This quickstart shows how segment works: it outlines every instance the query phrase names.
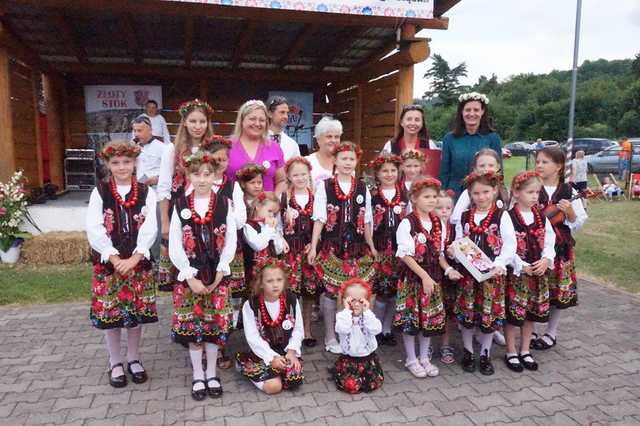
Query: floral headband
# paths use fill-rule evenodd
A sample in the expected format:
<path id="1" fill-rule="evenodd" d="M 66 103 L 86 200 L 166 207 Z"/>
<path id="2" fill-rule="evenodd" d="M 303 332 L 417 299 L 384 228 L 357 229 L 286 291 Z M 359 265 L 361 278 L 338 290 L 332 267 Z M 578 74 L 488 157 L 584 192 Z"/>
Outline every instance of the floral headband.
<path id="1" fill-rule="evenodd" d="M 411 196 L 417 195 L 423 190 L 429 188 L 435 189 L 438 193 L 441 189 L 441 183 L 438 179 L 427 177 L 428 178 L 423 178 L 417 181 L 412 183 L 410 192 Z"/>
<path id="2" fill-rule="evenodd" d="M 290 273 L 290 269 L 288 265 L 283 261 L 276 258 L 268 257 L 257 262 L 254 267 L 254 271 L 255 275 L 261 274 L 264 269 L 269 268 L 275 268 L 280 269 L 284 271 L 286 276 L 288 277 Z"/>
<path id="3" fill-rule="evenodd" d="M 385 164 L 388 163 L 393 164 L 398 168 L 402 162 L 402 158 L 399 155 L 382 153 L 369 163 L 369 167 L 377 171 Z"/>
<path id="4" fill-rule="evenodd" d="M 461 103 L 469 101 L 478 101 L 484 104 L 484 105 L 488 105 L 489 103 L 489 98 L 484 94 L 477 92 L 471 92 L 460 95 L 458 99 L 459 103 Z"/>
<path id="5" fill-rule="evenodd" d="M 284 169 L 285 167 L 285 174 L 288 175 L 290 169 L 294 164 L 299 163 L 303 164 L 308 167 L 309 171 L 313 170 L 312 169 L 312 166 L 310 162 L 305 158 L 301 156 L 297 156 L 290 158 L 285 164 Z"/>
<path id="6" fill-rule="evenodd" d="M 333 151 L 333 155 L 336 156 L 338 153 L 343 152 L 354 152 L 358 158 L 362 155 L 362 149 L 357 145 L 353 143 L 349 142 L 342 142 L 340 143 L 334 147 Z"/>
<path id="7" fill-rule="evenodd" d="M 211 106 L 206 102 L 200 100 L 196 98 L 196 99 L 182 103 L 178 109 L 182 119 L 185 119 L 193 110 L 197 109 L 201 109 L 205 111 L 205 115 L 209 116 L 213 114 L 213 110 Z"/>
<path id="8" fill-rule="evenodd" d="M 533 170 L 525 171 L 520 173 L 515 176 L 512 182 L 512 189 L 519 190 L 528 180 L 535 178 L 539 180 L 541 178 L 540 174 Z"/>
<path id="9" fill-rule="evenodd" d="M 212 155 L 205 151 L 201 150 L 185 158 L 184 163 L 185 167 L 189 167 L 193 165 L 201 165 L 206 163 L 211 164 L 215 166 L 217 165 L 217 161 L 213 157 Z"/>
<path id="10" fill-rule="evenodd" d="M 265 175 L 266 170 L 263 166 L 252 163 L 247 165 L 236 171 L 236 179 L 244 182 L 245 181 L 250 180 L 254 178 L 258 175 Z"/>
<path id="11" fill-rule="evenodd" d="M 201 150 L 210 150 L 213 146 L 217 145 L 221 145 L 229 149 L 231 148 L 231 141 L 224 137 L 220 135 L 213 135 L 213 136 L 204 140 L 201 145 Z"/>
<path id="12" fill-rule="evenodd" d="M 455 197 L 455 193 L 453 190 L 449 189 L 445 190 L 447 191 L 440 191 L 442 192 L 438 195 L 442 198 L 449 198 L 454 199 Z"/>
<path id="13" fill-rule="evenodd" d="M 359 285 L 363 287 L 367 290 L 367 298 L 370 298 L 372 294 L 372 289 L 370 284 L 366 281 L 358 277 L 354 277 L 342 283 L 340 287 L 339 292 L 340 296 L 344 297 L 344 294 L 348 288 L 355 285 Z"/>
<path id="14" fill-rule="evenodd" d="M 490 171 L 483 174 L 479 173 L 473 172 L 464 178 L 463 182 L 465 187 L 468 188 L 474 183 L 479 180 L 485 179 L 490 186 L 495 187 L 502 183 L 503 177 L 499 174 Z"/>
<path id="15" fill-rule="evenodd" d="M 426 158 L 424 154 L 420 151 L 416 150 L 407 150 L 409 151 L 405 151 L 401 156 L 401 159 L 403 162 L 409 160 L 416 160 L 421 162 L 425 162 Z"/>
<path id="16" fill-rule="evenodd" d="M 121 156 L 135 158 L 140 154 L 141 148 L 137 145 L 132 144 L 127 142 L 120 142 L 122 143 L 107 144 L 103 149 L 99 155 L 100 158 L 107 161 L 114 157 Z"/>

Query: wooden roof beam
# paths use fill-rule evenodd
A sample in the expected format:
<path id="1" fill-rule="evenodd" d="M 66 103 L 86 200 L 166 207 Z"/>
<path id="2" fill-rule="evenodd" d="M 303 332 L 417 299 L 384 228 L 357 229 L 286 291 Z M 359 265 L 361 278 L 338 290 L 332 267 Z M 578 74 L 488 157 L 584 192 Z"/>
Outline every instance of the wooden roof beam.
<path id="1" fill-rule="evenodd" d="M 352 45 L 355 40 L 359 38 L 369 30 L 368 26 L 355 31 L 354 37 L 344 37 L 337 45 L 331 46 L 332 45 L 326 46 L 327 50 L 320 56 L 321 61 L 313 68 L 319 72 L 327 66 L 330 66 L 333 61 L 340 56 L 341 53 Z"/>
<path id="2" fill-rule="evenodd" d="M 188 68 L 191 68 L 193 56 L 193 51 L 194 25 L 194 16 L 187 16 L 185 20 L 185 26 L 184 30 L 185 34 L 184 57 L 185 66 Z"/>
<path id="3" fill-rule="evenodd" d="M 308 39 L 320 28 L 320 24 L 306 24 L 297 35 L 295 40 L 287 50 L 287 52 L 283 58 L 279 61 L 279 65 L 282 70 L 285 66 L 289 64 L 294 57 L 297 56 L 300 51 L 304 46 Z"/>
<path id="4" fill-rule="evenodd" d="M 71 54 L 76 57 L 79 62 L 84 64 L 88 62 L 86 52 L 77 40 L 72 28 L 65 17 L 62 12 L 55 12 L 52 17 L 54 24 L 60 31 L 61 35 Z"/>
<path id="5" fill-rule="evenodd" d="M 138 65 L 142 64 L 142 57 L 141 46 L 140 46 L 131 15 L 132 14 L 126 13 L 119 18 L 121 30 L 125 36 L 129 47 L 130 52 L 134 60 L 134 63 Z"/>
<path id="6" fill-rule="evenodd" d="M 434 14 L 433 12 L 434 17 L 439 18 L 445 13 L 462 0 L 436 0 L 434 6 Z"/>
<path id="7" fill-rule="evenodd" d="M 235 46 L 235 51 L 231 62 L 231 66 L 234 70 L 238 67 L 242 60 L 257 28 L 257 23 L 252 20 L 247 20 L 245 25 L 239 36 Z"/>
<path id="8" fill-rule="evenodd" d="M 0 13 L 0 47 L 4 47 L 8 49 L 11 55 L 32 67 L 48 73 L 53 72 L 41 59 L 37 52 L 28 46 L 15 34 L 10 25 Z"/>

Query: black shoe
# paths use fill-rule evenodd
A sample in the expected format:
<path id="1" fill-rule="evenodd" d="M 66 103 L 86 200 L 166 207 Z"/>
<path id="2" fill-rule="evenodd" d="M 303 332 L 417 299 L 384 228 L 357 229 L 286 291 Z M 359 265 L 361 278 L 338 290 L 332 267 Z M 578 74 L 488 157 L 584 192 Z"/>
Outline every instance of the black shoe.
<path id="1" fill-rule="evenodd" d="M 217 377 L 211 377 L 206 380 L 207 388 L 207 394 L 212 398 L 217 398 L 221 397 L 223 393 L 223 389 L 219 378 Z M 219 386 L 215 387 L 213 387 L 209 386 L 209 382 L 211 381 L 214 380 L 218 382 Z"/>
<path id="2" fill-rule="evenodd" d="M 128 362 L 128 369 L 127 369 L 129 373 L 132 377 L 132 381 L 136 384 L 140 384 L 146 382 L 148 378 L 146 371 L 144 371 L 144 368 L 139 360 L 133 360 L 135 361 Z M 143 369 L 143 371 L 135 373 L 132 371 L 131 366 L 133 364 L 139 364 Z"/>
<path id="3" fill-rule="evenodd" d="M 386 344 L 385 336 L 381 333 L 380 333 L 375 336 L 378 346 L 381 346 Z"/>
<path id="4" fill-rule="evenodd" d="M 395 337 L 393 333 L 388 333 L 383 335 L 383 339 L 384 339 L 386 345 L 391 346 L 396 346 L 397 344 L 396 338 Z"/>
<path id="5" fill-rule="evenodd" d="M 484 375 L 493 375 L 495 371 L 490 359 L 489 356 L 485 355 L 481 355 L 479 358 L 479 371 Z"/>
<path id="6" fill-rule="evenodd" d="M 192 388 L 191 395 L 193 399 L 197 401 L 201 401 L 205 399 L 207 395 L 207 389 L 206 382 L 203 380 L 193 380 L 192 383 Z M 197 384 L 195 383 L 201 383 L 204 385 L 203 389 L 195 390 L 194 391 L 193 385 Z"/>
<path id="7" fill-rule="evenodd" d="M 317 340 L 314 338 L 304 338 L 302 342 L 305 347 L 310 347 L 308 348 L 315 347 L 317 343 Z"/>
<path id="8" fill-rule="evenodd" d="M 509 356 L 505 354 L 504 359 L 506 366 L 511 370 L 515 372 L 522 372 L 524 368 L 522 364 L 520 363 L 521 359 L 518 355 L 513 355 Z M 510 362 L 513 360 L 517 360 L 519 362 Z"/>
<path id="9" fill-rule="evenodd" d="M 523 366 L 528 370 L 533 371 L 537 371 L 538 369 L 538 364 L 533 358 L 530 353 L 520 354 L 519 359 Z"/>
<path id="10" fill-rule="evenodd" d="M 476 369 L 475 360 L 474 354 L 465 349 L 464 352 L 463 357 L 461 361 L 461 365 L 464 371 L 471 373 L 475 372 Z"/>
<path id="11" fill-rule="evenodd" d="M 113 377 L 111 373 L 114 368 L 119 367 L 123 368 L 124 371 L 123 365 L 122 363 L 118 363 L 113 366 L 108 372 L 109 382 L 112 387 L 117 388 L 121 388 L 126 386 L 127 384 L 127 378 L 124 372 L 121 376 Z"/>
<path id="12" fill-rule="evenodd" d="M 539 337 L 537 333 L 535 332 L 533 332 L 530 341 L 529 348 L 531 349 L 535 349 L 535 344 Z"/>
<path id="13" fill-rule="evenodd" d="M 539 338 L 535 341 L 533 345 L 533 349 L 540 350 L 547 350 L 553 348 L 556 344 L 556 339 L 550 335 L 546 333 L 543 336 L 543 337 Z M 552 342 L 551 344 L 547 343 L 544 337 L 546 337 Z"/>

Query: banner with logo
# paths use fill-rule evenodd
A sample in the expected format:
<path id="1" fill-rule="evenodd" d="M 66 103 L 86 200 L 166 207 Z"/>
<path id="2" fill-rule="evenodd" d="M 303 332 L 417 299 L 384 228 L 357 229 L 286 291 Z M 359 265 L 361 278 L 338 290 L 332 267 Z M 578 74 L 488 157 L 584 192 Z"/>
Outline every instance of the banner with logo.
<path id="1" fill-rule="evenodd" d="M 301 11 L 324 13 L 348 14 L 368 16 L 381 16 L 407 18 L 433 19 L 434 0 L 307 0 L 303 1 L 295 0 L 163 0 L 167 1 L 176 1 L 196 3 L 204 3 L 228 6 L 247 7 Z"/>
<path id="2" fill-rule="evenodd" d="M 311 151 L 312 145 L 313 123 L 313 92 L 279 91 L 270 91 L 268 96 L 283 96 L 287 99 L 289 108 L 289 120 L 285 130 L 288 135 L 300 145 L 307 145 Z"/>
<path id="3" fill-rule="evenodd" d="M 158 107 L 162 108 L 162 86 L 134 85 L 92 85 L 84 87 L 86 120 L 87 126 L 88 148 L 98 151 L 110 140 L 129 139 L 131 135 L 130 123 L 135 117 L 144 112 L 145 103 L 151 99 L 158 103 Z"/>

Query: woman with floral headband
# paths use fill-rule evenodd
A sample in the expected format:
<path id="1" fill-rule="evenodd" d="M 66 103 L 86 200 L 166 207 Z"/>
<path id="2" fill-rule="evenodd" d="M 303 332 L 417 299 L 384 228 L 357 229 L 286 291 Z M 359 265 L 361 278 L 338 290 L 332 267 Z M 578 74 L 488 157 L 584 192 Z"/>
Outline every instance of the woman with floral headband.
<path id="1" fill-rule="evenodd" d="M 229 154 L 229 166 L 227 170 L 227 176 L 234 181 L 238 170 L 248 163 L 254 163 L 265 167 L 264 182 L 264 191 L 282 193 L 286 188 L 286 179 L 284 169 L 284 155 L 279 145 L 268 138 L 268 116 L 267 109 L 262 101 L 251 100 L 244 103 L 239 109 L 232 137 L 232 146 Z"/>
<path id="2" fill-rule="evenodd" d="M 499 153 L 502 152 L 501 141 L 493 127 L 488 108 L 489 100 L 486 95 L 475 92 L 460 95 L 452 132 L 447 133 L 443 140 L 442 157 L 440 168 L 440 179 L 444 189 L 452 189 L 458 197 L 462 191 L 462 182 L 464 178 L 471 170 L 471 165 L 475 154 L 482 148 L 490 148 Z M 500 169 L 503 169 L 501 160 Z"/>
<path id="3" fill-rule="evenodd" d="M 159 263 L 158 280 L 159 290 L 171 291 L 176 272 L 170 261 L 168 254 L 168 239 L 170 223 L 170 211 L 175 199 L 184 188 L 186 178 L 185 173 L 185 158 L 201 149 L 203 142 L 212 138 L 214 134 L 211 122 L 212 109 L 206 102 L 195 99 L 180 105 L 179 110 L 181 121 L 173 144 L 168 144 L 162 155 L 157 192 L 158 196 L 161 222 L 160 227 L 162 242 Z"/>

